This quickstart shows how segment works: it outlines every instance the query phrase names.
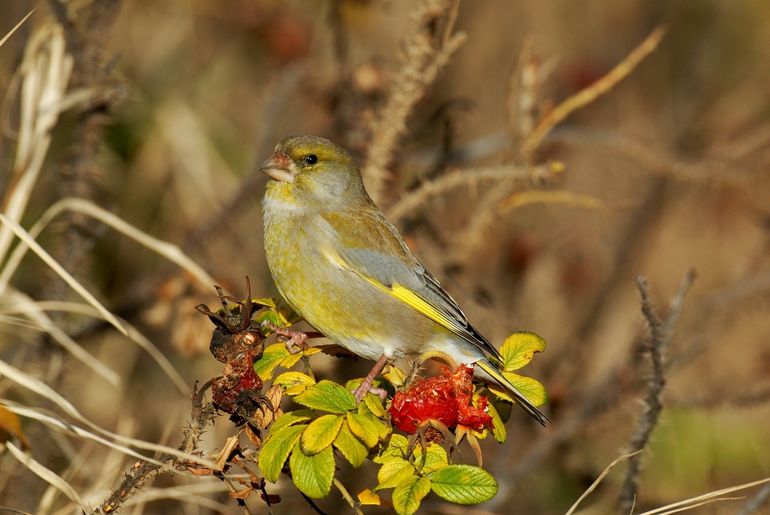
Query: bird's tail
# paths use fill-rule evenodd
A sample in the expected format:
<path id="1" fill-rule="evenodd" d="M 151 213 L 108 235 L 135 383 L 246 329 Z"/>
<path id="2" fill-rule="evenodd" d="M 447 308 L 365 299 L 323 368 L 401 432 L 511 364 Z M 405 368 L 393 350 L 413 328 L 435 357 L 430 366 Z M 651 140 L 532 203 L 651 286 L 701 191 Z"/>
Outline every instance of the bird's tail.
<path id="1" fill-rule="evenodd" d="M 483 358 L 474 363 L 483 371 L 490 376 L 512 396 L 521 407 L 543 426 L 550 422 L 548 418 L 531 403 L 502 373 L 496 366 L 487 359 Z"/>

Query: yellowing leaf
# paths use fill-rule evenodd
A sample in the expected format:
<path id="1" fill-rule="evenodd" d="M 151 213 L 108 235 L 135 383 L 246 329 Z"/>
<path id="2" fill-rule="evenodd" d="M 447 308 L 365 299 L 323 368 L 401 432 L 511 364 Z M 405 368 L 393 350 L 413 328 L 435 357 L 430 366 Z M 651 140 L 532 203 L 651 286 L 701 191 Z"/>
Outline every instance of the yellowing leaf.
<path id="1" fill-rule="evenodd" d="M 303 452 L 307 455 L 312 455 L 317 453 L 330 446 L 336 438 L 344 420 L 341 416 L 332 414 L 319 417 L 308 425 L 302 434 L 300 441 Z"/>
<path id="2" fill-rule="evenodd" d="M 287 355 L 280 361 L 279 365 L 284 368 L 290 368 L 294 366 L 302 357 L 302 353 L 298 352 L 293 354 L 287 351 Z"/>
<path id="3" fill-rule="evenodd" d="M 408 440 L 405 436 L 398 434 L 392 434 L 385 449 L 381 451 L 380 455 L 376 456 L 373 460 L 376 463 L 382 464 L 395 459 L 401 460 L 405 459 L 407 449 L 409 444 Z"/>
<path id="4" fill-rule="evenodd" d="M 445 448 L 438 443 L 432 442 L 427 447 L 427 451 L 424 455 L 422 447 L 423 446 L 417 445 L 414 450 L 414 463 L 417 468 L 422 474 L 426 474 L 432 472 L 448 465 L 448 457 Z"/>
<path id="5" fill-rule="evenodd" d="M 283 328 L 287 327 L 290 325 L 285 316 L 273 307 L 269 308 L 266 308 L 259 311 L 252 317 L 259 325 L 264 322 L 268 322 L 278 327 Z"/>
<path id="6" fill-rule="evenodd" d="M 364 442 L 368 448 L 374 447 L 380 439 L 385 437 L 390 429 L 375 418 L 371 418 L 361 414 L 349 412 L 347 415 L 347 421 L 352 433 Z"/>
<path id="7" fill-rule="evenodd" d="M 270 428 L 271 433 L 280 431 L 285 428 L 300 422 L 308 421 L 312 418 L 313 412 L 309 410 L 303 410 L 296 410 L 285 413 L 277 417 Z"/>
<path id="8" fill-rule="evenodd" d="M 400 369 L 392 365 L 387 365 L 384 371 L 381 375 L 393 385 L 397 387 L 404 385 L 406 378 L 406 373 Z"/>
<path id="9" fill-rule="evenodd" d="M 499 489 L 494 477 L 486 471 L 478 467 L 470 465 L 450 465 L 428 474 L 433 492 L 440 497 L 448 501 L 458 504 L 476 504 L 487 501 L 494 497 Z"/>
<path id="10" fill-rule="evenodd" d="M 305 390 L 308 386 L 315 384 L 315 380 L 307 374 L 296 371 L 288 371 L 277 376 L 273 382 L 274 385 L 279 385 L 285 388 L 288 395 L 295 395 L 300 393 Z"/>
<path id="11" fill-rule="evenodd" d="M 402 484 L 411 480 L 415 475 L 416 471 L 414 465 L 404 459 L 396 460 L 395 459 L 382 465 L 378 472 L 378 484 L 375 490 L 394 488 Z"/>
<path id="12" fill-rule="evenodd" d="M 363 400 L 366 406 L 372 414 L 378 418 L 382 418 L 386 416 L 386 411 L 380 398 L 380 397 L 371 393 L 367 393 Z"/>
<path id="13" fill-rule="evenodd" d="M 402 515 L 412 515 L 418 510 L 422 499 L 431 491 L 431 481 L 426 477 L 419 477 L 414 476 L 410 481 L 399 486 L 394 489 L 392 496 L 393 507 L 397 514 Z"/>
<path id="14" fill-rule="evenodd" d="M 544 351 L 546 347 L 546 341 L 536 334 L 531 332 L 518 332 L 510 335 L 504 342 L 500 350 L 503 360 L 502 366 L 505 371 L 512 371 L 521 368 L 531 362 L 535 353 Z"/>
<path id="15" fill-rule="evenodd" d="M 365 445 L 351 432 L 346 420 L 340 429 L 334 442 L 334 445 L 342 454 L 354 467 L 358 467 L 364 463 L 369 452 Z"/>
<path id="16" fill-rule="evenodd" d="M 487 407 L 487 411 L 492 418 L 492 432 L 494 439 L 500 443 L 506 442 L 507 434 L 504 423 L 500 415 L 492 402 L 490 402 Z"/>
<path id="17" fill-rule="evenodd" d="M 304 494 L 312 498 L 321 498 L 329 494 L 335 471 L 335 466 L 332 447 L 328 446 L 319 453 L 309 456 L 303 453 L 299 442 L 295 445 L 289 461 L 293 484 Z"/>
<path id="18" fill-rule="evenodd" d="M 277 432 L 271 431 L 270 435 L 260 451 L 258 460 L 258 464 L 265 478 L 270 481 L 275 482 L 278 478 L 285 462 L 292 450 L 297 444 L 301 434 L 307 426 L 303 424 L 288 427 L 284 430 Z"/>
<path id="19" fill-rule="evenodd" d="M 358 501 L 362 506 L 381 505 L 381 501 L 380 497 L 369 489 L 365 489 L 358 493 L 357 496 Z"/>
<path id="20" fill-rule="evenodd" d="M 289 355 L 288 351 L 282 343 L 276 343 L 265 348 L 263 354 L 254 364 L 254 369 L 258 376 L 264 380 L 268 380 L 272 378 L 273 373 L 275 369 L 285 357 Z"/>
<path id="21" fill-rule="evenodd" d="M 510 372 L 503 371 L 503 375 L 535 406 L 537 407 L 541 406 L 547 402 L 547 394 L 543 385 L 535 379 Z"/>
<path id="22" fill-rule="evenodd" d="M 322 349 L 318 347 L 313 346 L 305 348 L 302 352 L 303 357 L 308 357 L 318 353 L 322 352 Z"/>
<path id="23" fill-rule="evenodd" d="M 343 414 L 356 407 L 355 400 L 352 394 L 340 385 L 328 380 L 323 380 L 310 387 L 303 393 L 294 397 L 294 401 L 306 407 L 338 414 Z"/>

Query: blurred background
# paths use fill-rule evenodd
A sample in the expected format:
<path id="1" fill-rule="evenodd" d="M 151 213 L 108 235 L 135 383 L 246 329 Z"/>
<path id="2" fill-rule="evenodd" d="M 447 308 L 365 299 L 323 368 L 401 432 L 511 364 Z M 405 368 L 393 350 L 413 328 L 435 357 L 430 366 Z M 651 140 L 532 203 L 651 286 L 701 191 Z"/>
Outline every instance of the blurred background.
<path id="1" fill-rule="evenodd" d="M 496 498 L 480 507 L 460 508 L 429 497 L 423 504 L 424 513 L 563 513 L 624 448 L 635 428 L 650 367 L 641 350 L 649 338 L 634 277 L 645 275 L 661 318 L 690 267 L 698 272 L 668 346 L 664 408 L 643 461 L 637 512 L 770 475 L 770 30 L 770 4 L 763 0 L 536 2 L 510 1 L 461 2 L 453 30 L 468 37 L 454 52 L 434 52 L 445 60 L 432 81 L 429 66 L 417 67 L 418 100 L 404 119 L 393 100 L 414 62 L 404 58 L 420 32 L 440 39 L 447 20 L 421 21 L 417 2 L 402 0 L 200 0 L 44 2 L 0 47 L 0 90 L 3 94 L 0 187 L 1 210 L 29 231 L 63 197 L 87 198 L 134 229 L 179 247 L 203 272 L 178 266 L 99 216 L 65 209 L 34 238 L 113 313 L 131 324 L 159 349 L 179 376 L 165 372 L 152 355 L 74 303 L 83 301 L 32 252 L 11 269 L 8 251 L 19 241 L 0 232 L 0 356 L 5 363 L 46 383 L 101 428 L 148 441 L 177 446 L 190 413 L 189 387 L 219 374 L 222 366 L 208 352 L 211 324 L 193 306 L 218 302 L 206 274 L 236 297 L 245 295 L 244 276 L 249 275 L 255 297 L 276 295 L 263 255 L 260 201 L 266 179 L 255 170 L 282 137 L 302 133 L 328 136 L 371 165 L 373 144 L 393 150 L 366 179 L 373 196 L 403 233 L 412 249 L 464 308 L 470 320 L 498 346 L 512 330 L 534 330 L 550 344 L 525 372 L 546 384 L 552 425 L 544 430 L 514 411 L 505 445 L 485 441 L 485 464 L 502 486 Z M 94 507 L 115 487 L 134 459 L 90 441 L 74 438 L 27 416 L 21 430 L 34 459 L 63 477 Z M 221 480 L 163 476 L 139 491 L 124 513 L 241 513 Z M 0 457 L 0 506 L 32 513 L 72 513 L 72 504 L 6 451 Z M 607 91 L 592 88 L 659 26 L 666 28 L 661 43 L 648 45 L 637 65 Z M 7 378 L 0 379 L 0 398 L 62 417 L 61 407 Z M 585 513 L 613 513 L 624 471 L 620 464 L 583 506 Z M 535 140 L 533 130 L 563 101 L 588 88 L 595 97 Z M 371 364 L 325 357 L 317 374 L 341 380 L 363 374 Z M 35 5 L 25 0 L 2 0 L 1 36 L 12 29 Z M 286 481 L 269 490 L 284 497 L 274 513 L 312 512 Z M 235 428 L 223 416 L 205 435 L 201 448 L 218 449 Z M 369 463 L 362 472 L 340 472 L 352 492 L 373 485 L 376 469 Z M 746 499 L 703 506 L 698 513 L 739 513 Z M 330 514 L 350 510 L 335 491 L 318 505 Z M 391 147 L 382 142 L 389 124 L 402 122 L 405 130 Z M 91 355 L 78 360 L 62 340 Z M 250 509 L 262 513 L 263 503 L 251 498 Z"/>

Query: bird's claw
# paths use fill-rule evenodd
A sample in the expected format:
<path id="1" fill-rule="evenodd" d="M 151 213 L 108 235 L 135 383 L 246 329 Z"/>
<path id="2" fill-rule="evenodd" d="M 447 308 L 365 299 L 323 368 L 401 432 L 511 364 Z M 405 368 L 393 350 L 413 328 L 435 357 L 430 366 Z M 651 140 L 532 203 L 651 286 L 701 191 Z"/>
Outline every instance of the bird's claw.
<path id="1" fill-rule="evenodd" d="M 290 329 L 281 328 L 269 322 L 266 322 L 266 326 L 276 334 L 287 338 L 284 343 L 287 350 L 290 354 L 297 354 L 302 352 L 308 348 L 307 339 L 308 341 L 308 335 L 304 332 L 289 330 Z"/>

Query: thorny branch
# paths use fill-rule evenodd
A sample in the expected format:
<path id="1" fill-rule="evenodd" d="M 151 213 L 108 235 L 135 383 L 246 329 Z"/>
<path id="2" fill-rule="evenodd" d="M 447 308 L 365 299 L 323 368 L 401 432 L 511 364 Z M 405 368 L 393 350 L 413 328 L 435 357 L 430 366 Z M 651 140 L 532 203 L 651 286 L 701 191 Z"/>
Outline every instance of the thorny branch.
<path id="1" fill-rule="evenodd" d="M 371 127 L 372 139 L 369 145 L 362 172 L 369 193 L 375 202 L 381 202 L 383 195 L 386 181 L 388 177 L 387 170 L 400 139 L 406 130 L 406 122 L 413 108 L 423 96 L 427 88 L 432 84 L 451 56 L 466 40 L 465 33 L 453 33 L 459 0 L 423 0 L 419 13 L 419 30 L 404 44 L 404 52 L 400 60 L 398 70 L 391 82 L 392 86 L 386 101 L 380 110 Z"/>
<path id="2" fill-rule="evenodd" d="M 140 461 L 134 464 L 125 475 L 121 483 L 99 507 L 92 511 L 90 515 L 97 515 L 116 513 L 122 505 L 143 486 L 145 482 L 159 473 L 161 467 L 152 463 Z M 184 439 L 179 449 L 186 453 L 192 453 L 197 449 L 198 443 L 206 430 L 206 426 L 216 417 L 216 411 L 212 403 L 208 402 L 204 403 L 204 393 L 211 386 L 211 382 L 207 382 L 200 389 L 194 388 L 190 421 L 184 432 Z M 169 464 L 174 464 L 178 463 L 178 458 L 170 455 L 156 456 L 157 461 Z"/>
<path id="3" fill-rule="evenodd" d="M 644 410 L 630 439 L 627 452 L 637 453 L 645 448 L 658 421 L 663 408 L 661 396 L 665 386 L 664 367 L 664 353 L 670 341 L 673 329 L 682 311 L 685 297 L 696 277 L 695 272 L 691 269 L 687 273 L 671 302 L 670 313 L 665 320 L 660 319 L 651 302 L 647 279 L 641 276 L 637 278 L 637 284 L 641 298 L 641 309 L 649 327 L 650 337 L 644 350 L 649 354 L 651 362 L 651 375 L 647 382 Z M 641 470 L 640 454 L 635 454 L 628 459 L 628 466 L 619 497 L 619 513 L 630 513 L 636 500 Z"/>

